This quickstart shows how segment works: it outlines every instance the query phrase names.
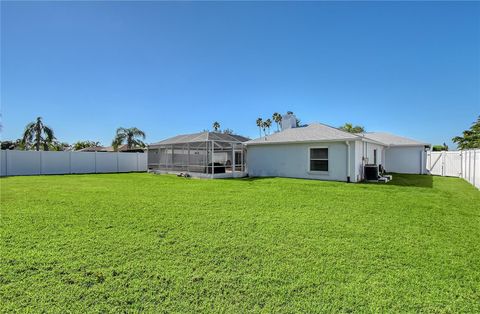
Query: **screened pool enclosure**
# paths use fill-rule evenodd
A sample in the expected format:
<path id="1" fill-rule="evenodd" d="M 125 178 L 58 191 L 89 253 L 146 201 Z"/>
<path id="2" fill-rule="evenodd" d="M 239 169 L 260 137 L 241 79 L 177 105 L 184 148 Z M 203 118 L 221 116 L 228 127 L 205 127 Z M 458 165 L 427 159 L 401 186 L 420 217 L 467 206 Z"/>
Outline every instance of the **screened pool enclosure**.
<path id="1" fill-rule="evenodd" d="M 213 132 L 201 132 L 199 133 L 176 136 L 148 146 L 148 166 L 149 172 L 164 173 L 187 173 L 194 177 L 216 178 L 237 177 L 241 177 L 245 175 L 245 151 L 243 143 L 249 139 L 236 135 Z"/>

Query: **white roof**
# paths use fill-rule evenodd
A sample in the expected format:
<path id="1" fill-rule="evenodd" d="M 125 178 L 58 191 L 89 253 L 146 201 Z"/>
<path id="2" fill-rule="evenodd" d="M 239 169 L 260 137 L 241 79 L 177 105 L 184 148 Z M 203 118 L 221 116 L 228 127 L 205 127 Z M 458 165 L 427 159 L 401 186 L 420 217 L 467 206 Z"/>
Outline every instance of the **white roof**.
<path id="1" fill-rule="evenodd" d="M 218 132 L 213 132 L 205 131 L 197 133 L 189 134 L 184 134 L 175 136 L 149 145 L 150 146 L 164 145 L 171 144 L 181 144 L 190 143 L 211 141 L 228 142 L 236 142 L 241 143 L 250 139 L 239 135 L 222 133 Z"/>
<path id="2" fill-rule="evenodd" d="M 361 134 L 366 138 L 382 143 L 389 146 L 425 146 L 430 144 L 422 142 L 408 138 L 399 136 L 384 132 L 368 132 Z"/>
<path id="3" fill-rule="evenodd" d="M 283 131 L 248 141 L 244 144 L 249 145 L 260 145 L 264 144 L 287 143 L 301 142 L 330 141 L 334 141 L 339 140 L 343 141 L 348 140 L 361 140 L 363 137 L 350 133 L 346 132 L 324 124 L 319 123 L 315 123 L 307 126 L 287 129 Z"/>

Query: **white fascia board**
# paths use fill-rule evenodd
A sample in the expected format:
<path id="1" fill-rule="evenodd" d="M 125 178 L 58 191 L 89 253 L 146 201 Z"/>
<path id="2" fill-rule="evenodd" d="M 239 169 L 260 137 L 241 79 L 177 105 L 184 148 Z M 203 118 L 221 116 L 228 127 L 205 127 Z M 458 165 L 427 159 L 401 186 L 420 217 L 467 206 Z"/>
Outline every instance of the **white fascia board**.
<path id="1" fill-rule="evenodd" d="M 420 143 L 418 144 L 400 144 L 396 145 L 396 144 L 389 145 L 389 147 L 424 147 L 426 146 L 431 147 L 431 144 L 424 143 Z"/>
<path id="2" fill-rule="evenodd" d="M 362 142 L 365 142 L 379 145 L 387 147 L 391 146 L 391 145 L 381 142 L 366 138 L 363 137 L 361 138 Z"/>
<path id="3" fill-rule="evenodd" d="M 351 139 L 341 139 L 321 140 L 316 140 L 300 141 L 296 141 L 276 142 L 269 142 L 267 141 L 259 143 L 258 142 L 254 143 L 244 143 L 245 146 L 250 146 L 271 145 L 283 145 L 294 144 L 315 143 L 324 143 L 341 142 L 343 143 L 347 141 L 349 142 L 352 141 L 357 141 L 362 140 L 359 138 L 355 138 Z"/>

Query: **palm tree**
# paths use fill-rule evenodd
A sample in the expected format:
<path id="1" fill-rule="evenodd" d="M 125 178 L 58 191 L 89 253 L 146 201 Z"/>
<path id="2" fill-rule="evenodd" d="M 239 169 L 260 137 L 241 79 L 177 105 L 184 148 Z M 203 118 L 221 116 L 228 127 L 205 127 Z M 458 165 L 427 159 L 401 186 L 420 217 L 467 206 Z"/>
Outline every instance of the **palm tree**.
<path id="1" fill-rule="evenodd" d="M 141 130 L 135 127 L 127 128 L 121 127 L 117 129 L 115 138 L 112 142 L 112 145 L 115 151 L 117 151 L 118 147 L 126 142 L 128 150 L 136 147 L 145 147 L 145 143 L 142 141 L 146 137 L 145 133 Z M 143 139 L 142 140 L 138 139 L 139 138 Z"/>
<path id="2" fill-rule="evenodd" d="M 94 147 L 100 146 L 100 142 L 96 141 L 93 141 L 88 140 L 84 141 L 78 141 L 72 144 L 72 147 L 74 151 L 80 150 L 85 148 Z"/>
<path id="3" fill-rule="evenodd" d="M 279 113 L 275 112 L 274 114 L 273 112 L 272 118 L 275 123 L 276 123 L 277 127 L 277 131 L 281 130 L 280 129 L 280 124 L 282 120 L 282 116 Z"/>
<path id="4" fill-rule="evenodd" d="M 361 133 L 365 132 L 365 130 L 363 126 L 358 126 L 360 125 L 353 126 L 353 124 L 351 123 L 345 123 L 343 126 L 339 127 L 339 129 L 350 133 Z"/>
<path id="5" fill-rule="evenodd" d="M 257 118 L 256 123 L 257 127 L 259 127 L 260 138 L 262 136 L 263 120 L 262 118 Z"/>
<path id="6" fill-rule="evenodd" d="M 52 129 L 44 124 L 41 117 L 37 117 L 36 121 L 30 123 L 26 125 L 23 135 L 22 140 L 22 144 L 26 147 L 33 145 L 36 151 L 39 151 L 41 146 L 45 150 L 49 150 L 49 144 L 55 139 L 54 134 Z"/>
<path id="7" fill-rule="evenodd" d="M 215 121 L 212 126 L 215 132 L 217 132 L 220 128 L 220 123 L 216 121 Z"/>
<path id="8" fill-rule="evenodd" d="M 452 139 L 453 142 L 456 143 L 459 149 L 467 149 L 480 148 L 480 116 L 478 116 L 477 121 L 473 123 L 469 130 L 467 130 L 463 131 L 462 136 L 457 136 Z"/>
<path id="9" fill-rule="evenodd" d="M 266 131 L 267 129 L 270 130 L 270 125 L 271 127 L 272 121 L 269 119 L 267 119 L 267 120 L 263 122 L 262 126 L 265 136 L 267 135 Z M 268 133 L 270 133 L 269 131 Z"/>
<path id="10" fill-rule="evenodd" d="M 70 149 L 72 147 L 66 142 L 61 142 L 54 140 L 49 145 L 49 150 L 54 151 L 66 151 Z"/>

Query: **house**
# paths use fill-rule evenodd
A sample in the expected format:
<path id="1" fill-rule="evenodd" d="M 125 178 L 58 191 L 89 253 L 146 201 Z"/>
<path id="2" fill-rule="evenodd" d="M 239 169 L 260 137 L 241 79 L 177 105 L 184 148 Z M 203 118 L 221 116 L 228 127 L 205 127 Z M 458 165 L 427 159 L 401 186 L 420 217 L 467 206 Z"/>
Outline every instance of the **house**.
<path id="1" fill-rule="evenodd" d="M 78 152 L 106 152 L 106 148 L 102 146 L 90 146 L 92 147 L 88 147 L 81 149 L 79 149 Z"/>
<path id="2" fill-rule="evenodd" d="M 142 153 L 147 149 L 139 147 L 136 147 L 129 149 L 127 144 L 123 144 L 118 147 L 116 151 L 113 147 L 114 146 L 109 146 L 105 147 L 101 146 L 93 146 L 85 148 L 78 150 L 80 152 L 142 152 Z"/>
<path id="3" fill-rule="evenodd" d="M 376 133 L 354 134 L 320 123 L 315 123 L 302 127 L 291 127 L 277 133 L 245 142 L 247 153 L 246 163 L 249 176 L 255 177 L 274 176 L 354 182 L 362 181 L 364 177 L 363 170 L 365 164 L 373 164 L 382 165 L 390 172 L 424 173 L 426 160 L 425 148 L 427 144 L 385 133 Z"/>

